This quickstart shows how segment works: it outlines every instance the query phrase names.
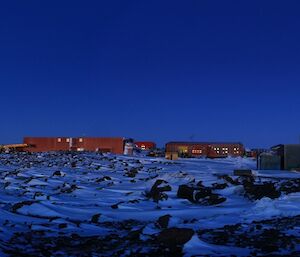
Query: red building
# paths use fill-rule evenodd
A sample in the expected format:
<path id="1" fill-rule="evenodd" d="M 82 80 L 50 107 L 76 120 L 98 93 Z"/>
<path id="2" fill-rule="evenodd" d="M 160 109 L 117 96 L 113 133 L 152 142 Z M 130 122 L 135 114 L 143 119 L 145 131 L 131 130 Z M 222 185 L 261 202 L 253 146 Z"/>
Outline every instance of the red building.
<path id="1" fill-rule="evenodd" d="M 166 152 L 178 152 L 179 156 L 186 157 L 198 157 L 219 158 L 231 156 L 243 156 L 245 151 L 242 143 L 236 142 L 170 142 L 166 144 Z"/>
<path id="2" fill-rule="evenodd" d="M 140 149 L 141 150 L 149 150 L 154 149 L 156 148 L 156 144 L 153 142 L 146 141 L 142 142 L 135 142 L 136 147 Z"/>
<path id="3" fill-rule="evenodd" d="M 30 152 L 35 152 L 58 151 L 91 151 L 108 152 L 116 154 L 123 154 L 124 146 L 124 138 L 109 138 L 87 137 L 78 137 L 74 138 L 68 137 L 24 137 L 24 144 L 27 144 L 29 146 L 25 149 Z"/>

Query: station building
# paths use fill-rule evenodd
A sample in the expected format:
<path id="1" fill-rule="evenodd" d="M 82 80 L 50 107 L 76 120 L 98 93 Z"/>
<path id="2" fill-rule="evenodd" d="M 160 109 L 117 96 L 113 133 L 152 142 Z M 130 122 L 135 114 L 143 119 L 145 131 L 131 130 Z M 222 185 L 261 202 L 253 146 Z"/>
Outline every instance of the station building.
<path id="1" fill-rule="evenodd" d="M 26 151 L 33 152 L 61 151 L 93 151 L 110 153 L 117 154 L 123 154 L 124 148 L 124 138 L 118 137 L 119 138 L 85 137 L 29 137 L 25 137 L 22 143 L 27 144 Z"/>
<path id="2" fill-rule="evenodd" d="M 242 143 L 238 142 L 170 142 L 166 144 L 166 153 L 175 153 L 177 152 L 180 157 L 197 157 L 220 158 L 224 158 L 230 156 L 236 157 L 240 156 L 244 156 L 245 149 Z"/>

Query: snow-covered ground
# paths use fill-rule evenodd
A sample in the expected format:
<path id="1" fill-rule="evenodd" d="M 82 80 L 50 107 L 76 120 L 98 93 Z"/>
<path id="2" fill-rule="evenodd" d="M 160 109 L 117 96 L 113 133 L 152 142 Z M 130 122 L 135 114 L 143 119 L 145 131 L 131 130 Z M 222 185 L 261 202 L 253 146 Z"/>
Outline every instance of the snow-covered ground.
<path id="1" fill-rule="evenodd" d="M 245 196 L 243 183 L 229 183 L 225 178 L 229 176 L 234 179 L 233 169 L 255 169 L 255 160 L 243 158 L 211 159 L 181 159 L 176 161 L 138 156 L 132 157 L 107 155 L 103 156 L 95 153 L 59 153 L 27 154 L 0 154 L 0 246 L 1 256 L 23 252 L 34 255 L 71 256 L 73 244 L 62 247 L 53 246 L 58 238 L 67 238 L 83 243 L 77 238 L 99 238 L 106 242 L 100 250 L 93 245 L 90 249 L 85 249 L 85 253 L 92 252 L 94 256 L 102 256 L 114 254 L 123 256 L 132 255 L 140 256 L 154 251 L 156 237 L 164 230 L 156 224 L 160 217 L 168 215 L 167 228 L 181 228 L 193 230 L 195 234 L 182 245 L 182 254 L 189 256 L 193 255 L 224 256 L 232 254 L 248 256 L 252 251 L 251 247 L 241 247 L 234 244 L 217 244 L 205 241 L 205 237 L 201 238 L 199 230 L 211 231 L 230 225 L 245 224 L 287 217 L 291 218 L 300 215 L 300 191 L 285 192 L 273 199 L 266 197 L 255 200 Z M 213 188 L 213 193 L 225 199 L 221 204 L 203 204 L 179 198 L 177 194 L 180 185 L 195 185 L 201 181 L 204 188 Z M 297 180 L 300 174 L 295 172 L 261 171 L 254 171 L 258 183 L 274 181 L 278 188 L 278 183 Z M 116 247 L 109 244 L 115 240 L 112 235 L 128 240 L 128 234 L 133 231 L 137 231 L 138 241 L 125 244 L 128 249 L 116 251 Z M 162 198 L 156 202 L 149 193 L 157 180 L 170 188 L 162 193 Z M 292 230 L 296 239 L 300 233 L 298 223 Z M 300 251 L 298 246 L 292 251 Z"/>

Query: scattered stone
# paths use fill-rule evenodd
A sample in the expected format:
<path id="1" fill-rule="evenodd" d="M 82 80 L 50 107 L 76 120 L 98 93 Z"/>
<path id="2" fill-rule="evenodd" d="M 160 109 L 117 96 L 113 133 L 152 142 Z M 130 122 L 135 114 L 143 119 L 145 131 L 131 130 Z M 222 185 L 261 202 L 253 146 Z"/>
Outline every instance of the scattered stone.
<path id="1" fill-rule="evenodd" d="M 219 178 L 224 180 L 230 184 L 235 185 L 241 185 L 241 181 L 240 183 L 238 179 L 234 179 L 232 178 L 228 175 L 221 175 L 223 176 L 219 176 Z"/>
<path id="2" fill-rule="evenodd" d="M 215 190 L 220 190 L 224 189 L 228 187 L 228 184 L 226 183 L 220 183 L 222 184 L 217 183 L 213 183 L 212 185 L 212 189 Z"/>
<path id="3" fill-rule="evenodd" d="M 173 216 L 170 215 L 166 215 L 159 217 L 159 218 L 156 223 L 158 227 L 164 229 L 168 228 L 170 218 Z"/>
<path id="4" fill-rule="evenodd" d="M 61 223 L 60 225 L 59 223 L 59 227 L 58 225 L 59 229 L 61 229 L 67 228 L 67 225 L 68 227 L 67 223 Z"/>
<path id="5" fill-rule="evenodd" d="M 226 201 L 226 198 L 220 196 L 220 195 L 213 193 L 211 188 L 200 185 L 199 184 L 199 182 L 197 186 L 189 185 L 180 185 L 178 189 L 177 196 L 177 197 L 182 199 L 186 199 L 193 203 L 200 203 L 206 205 L 214 205 L 222 203 Z"/>
<path id="6" fill-rule="evenodd" d="M 107 176 L 104 176 L 104 177 L 97 179 L 95 182 L 99 183 L 104 181 L 108 181 L 112 180 L 111 177 Z"/>
<path id="7" fill-rule="evenodd" d="M 168 199 L 168 195 L 163 192 L 171 191 L 172 189 L 170 185 L 166 185 L 169 184 L 165 181 L 160 179 L 158 179 L 152 187 L 150 191 L 151 192 L 146 192 L 146 196 L 149 198 L 151 198 L 156 202 L 158 203 L 160 200 L 164 200 Z M 165 186 L 162 186 L 163 185 Z"/>
<path id="8" fill-rule="evenodd" d="M 12 206 L 11 208 L 12 212 L 16 213 L 18 209 L 22 208 L 24 206 L 29 206 L 35 203 L 37 203 L 37 201 L 23 201 L 18 203 L 17 203 Z"/>
<path id="9" fill-rule="evenodd" d="M 62 173 L 58 170 L 56 171 L 51 175 L 54 176 L 62 176 Z"/>
<path id="10" fill-rule="evenodd" d="M 285 182 L 283 182 L 280 186 L 280 191 L 285 192 L 287 194 L 293 193 L 300 192 L 300 179 L 292 179 L 290 180 L 289 180 Z"/>
<path id="11" fill-rule="evenodd" d="M 162 232 L 161 231 L 157 237 L 157 240 L 162 243 L 166 246 L 170 248 L 175 248 L 178 246 L 182 246 L 190 240 L 194 234 L 194 230 L 186 228 L 167 228 L 166 230 L 165 228 Z"/>
<path id="12" fill-rule="evenodd" d="M 244 183 L 245 196 L 253 200 L 259 200 L 263 198 L 263 197 L 267 197 L 273 199 L 275 199 L 281 196 L 281 192 L 280 191 L 276 189 L 275 184 L 272 182 L 266 182 L 262 184 L 258 184 Z"/>
<path id="13" fill-rule="evenodd" d="M 71 186 L 64 188 L 61 189 L 61 193 L 71 193 L 75 191 L 76 189 L 80 189 L 79 188 L 77 185 L 73 184 Z"/>
<path id="14" fill-rule="evenodd" d="M 131 168 L 130 170 L 125 173 L 125 176 L 133 178 L 134 177 L 138 174 L 138 168 Z"/>
<path id="15" fill-rule="evenodd" d="M 91 221 L 93 223 L 98 223 L 99 221 L 99 217 L 100 219 L 101 214 L 96 214 L 92 216 Z"/>

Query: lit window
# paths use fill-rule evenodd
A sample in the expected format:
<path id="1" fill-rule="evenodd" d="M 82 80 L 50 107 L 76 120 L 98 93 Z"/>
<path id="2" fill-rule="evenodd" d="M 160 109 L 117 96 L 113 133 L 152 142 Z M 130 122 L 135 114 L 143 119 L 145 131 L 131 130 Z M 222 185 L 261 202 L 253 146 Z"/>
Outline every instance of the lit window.
<path id="1" fill-rule="evenodd" d="M 66 142 L 69 143 L 70 141 L 69 137 L 68 139 L 67 137 Z"/>
<path id="2" fill-rule="evenodd" d="M 201 154 L 202 152 L 202 150 L 194 149 L 192 151 L 193 154 Z"/>
<path id="3" fill-rule="evenodd" d="M 62 141 L 60 137 L 59 139 L 58 137 L 57 142 L 61 142 Z"/>
<path id="4" fill-rule="evenodd" d="M 83 138 L 79 138 L 79 142 L 83 142 Z"/>

